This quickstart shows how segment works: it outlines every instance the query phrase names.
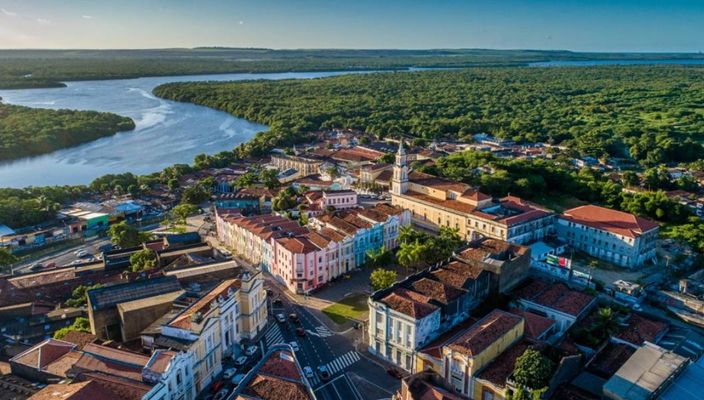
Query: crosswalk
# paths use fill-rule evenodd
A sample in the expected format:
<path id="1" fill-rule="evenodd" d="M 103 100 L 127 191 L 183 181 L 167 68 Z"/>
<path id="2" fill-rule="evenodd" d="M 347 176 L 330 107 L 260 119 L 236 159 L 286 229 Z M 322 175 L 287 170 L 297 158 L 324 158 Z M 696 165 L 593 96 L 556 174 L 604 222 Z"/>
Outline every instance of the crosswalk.
<path id="1" fill-rule="evenodd" d="M 273 345 L 285 343 L 285 340 L 278 324 L 272 324 L 265 334 L 265 340 L 267 348 L 271 348 Z"/>
<path id="2" fill-rule="evenodd" d="M 360 360 L 360 355 L 355 351 L 350 351 L 338 357 L 327 364 L 326 364 L 331 376 L 341 371 L 351 365 Z"/>
<path id="3" fill-rule="evenodd" d="M 306 330 L 309 334 L 317 336 L 323 338 L 324 338 L 336 335 L 327 328 L 328 327 L 322 326 L 317 326 L 314 331 L 308 330 Z"/>

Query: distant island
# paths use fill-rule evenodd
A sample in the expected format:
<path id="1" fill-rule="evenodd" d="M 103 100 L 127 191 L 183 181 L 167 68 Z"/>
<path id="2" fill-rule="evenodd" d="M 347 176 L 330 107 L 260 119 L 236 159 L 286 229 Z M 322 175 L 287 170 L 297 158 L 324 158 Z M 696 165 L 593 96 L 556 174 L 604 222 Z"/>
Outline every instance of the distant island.
<path id="1" fill-rule="evenodd" d="M 193 75 L 198 74 L 335 71 L 400 70 L 411 68 L 462 68 L 484 66 L 526 66 L 533 63 L 553 61 L 618 60 L 679 60 L 704 59 L 702 53 L 593 53 L 564 51 L 528 50 L 454 49 L 406 50 L 367 50 L 321 49 L 279 50 L 250 48 L 201 47 L 192 49 L 112 50 L 0 50 L 0 89 L 36 88 L 41 87 L 62 87 L 64 81 L 118 79 L 151 76 Z"/>
<path id="2" fill-rule="evenodd" d="M 0 161 L 3 161 L 44 154 L 57 150 L 78 145 L 123 131 L 133 130 L 136 126 L 132 119 L 109 113 L 90 111 L 60 110 L 38 109 L 20 106 L 10 105 L 0 103 Z"/>

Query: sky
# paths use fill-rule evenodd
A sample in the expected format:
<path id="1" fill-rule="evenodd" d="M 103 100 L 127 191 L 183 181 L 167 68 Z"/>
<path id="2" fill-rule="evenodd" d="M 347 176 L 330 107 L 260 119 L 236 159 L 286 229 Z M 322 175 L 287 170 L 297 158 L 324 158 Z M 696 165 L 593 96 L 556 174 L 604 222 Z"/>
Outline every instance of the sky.
<path id="1" fill-rule="evenodd" d="M 157 48 L 211 46 L 285 48 L 382 48 L 416 49 L 439 48 L 555 49 L 579 51 L 692 52 L 704 51 L 704 0 L 347 0 L 84 0 L 0 0 L 0 48 L 113 48 Z"/>

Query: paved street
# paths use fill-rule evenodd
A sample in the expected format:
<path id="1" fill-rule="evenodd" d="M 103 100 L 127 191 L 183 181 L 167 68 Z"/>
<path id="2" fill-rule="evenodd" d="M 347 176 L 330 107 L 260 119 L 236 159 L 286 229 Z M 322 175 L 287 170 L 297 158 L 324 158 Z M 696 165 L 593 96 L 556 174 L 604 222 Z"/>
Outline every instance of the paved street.
<path id="1" fill-rule="evenodd" d="M 294 342 L 300 348 L 296 354 L 302 366 L 309 366 L 316 372 L 314 377 L 309 380 L 319 399 L 331 400 L 354 399 L 364 400 L 369 399 L 390 398 L 392 393 L 400 386 L 400 382 L 386 374 L 384 368 L 368 359 L 354 348 L 354 343 L 363 332 L 356 330 L 352 330 L 344 334 L 338 334 L 332 331 L 322 323 L 305 307 L 294 303 L 282 293 L 280 287 L 269 284 L 272 319 L 262 339 L 265 350 L 274 344 Z M 324 381 L 318 374 L 316 369 L 325 365 L 330 373 L 330 377 Z M 355 379 L 363 381 L 367 385 L 358 385 L 363 389 L 368 387 L 374 390 L 359 390 L 348 375 L 353 375 Z M 274 316 L 280 313 L 287 317 L 284 323 L 275 321 Z M 292 313 L 298 314 L 299 323 L 293 321 L 288 317 Z M 305 333 L 303 337 L 296 336 L 296 331 L 299 327 L 304 329 Z M 275 299 L 281 299 L 280 305 L 272 304 Z"/>

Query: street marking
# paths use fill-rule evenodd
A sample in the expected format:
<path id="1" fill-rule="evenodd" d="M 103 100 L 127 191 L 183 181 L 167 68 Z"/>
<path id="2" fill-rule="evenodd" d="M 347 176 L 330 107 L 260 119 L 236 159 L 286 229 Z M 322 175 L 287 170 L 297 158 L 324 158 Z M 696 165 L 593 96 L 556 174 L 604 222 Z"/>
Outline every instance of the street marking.
<path id="1" fill-rule="evenodd" d="M 277 323 L 270 327 L 265 334 L 265 340 L 268 349 L 275 345 L 285 343 L 282 333 Z"/>
<path id="2" fill-rule="evenodd" d="M 358 400 L 363 400 L 363 398 L 361 394 L 358 390 L 355 385 L 353 385 L 351 380 L 347 374 L 345 374 L 343 375 L 348 383 L 349 387 L 351 388 L 353 393 Z"/>
<path id="3" fill-rule="evenodd" d="M 343 370 L 356 362 L 360 360 L 360 356 L 356 351 L 352 350 L 336 358 L 327 364 L 326 365 L 332 376 L 333 375 Z"/>

